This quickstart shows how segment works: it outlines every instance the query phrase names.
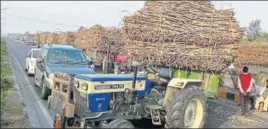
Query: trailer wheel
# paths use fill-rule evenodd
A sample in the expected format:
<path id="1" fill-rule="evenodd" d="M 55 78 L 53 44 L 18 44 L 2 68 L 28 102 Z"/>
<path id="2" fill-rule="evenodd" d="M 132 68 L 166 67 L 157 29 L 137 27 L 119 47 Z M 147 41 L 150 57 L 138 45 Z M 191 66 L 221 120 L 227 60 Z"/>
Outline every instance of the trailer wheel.
<path id="1" fill-rule="evenodd" d="M 48 97 L 51 93 L 50 89 L 46 86 L 44 79 L 43 77 L 40 84 L 41 88 L 41 98 L 44 100 L 48 99 Z"/>
<path id="2" fill-rule="evenodd" d="M 200 87 L 194 86 L 189 86 L 184 89 L 180 90 L 179 90 L 175 93 L 176 97 L 174 98 L 172 103 L 167 107 L 166 125 L 166 128 L 202 128 L 204 125 L 207 115 L 207 109 L 206 98 Z"/>
<path id="3" fill-rule="evenodd" d="M 112 121 L 108 124 L 108 128 L 136 128 L 134 126 L 130 121 L 117 119 L 118 120 L 114 120 Z"/>

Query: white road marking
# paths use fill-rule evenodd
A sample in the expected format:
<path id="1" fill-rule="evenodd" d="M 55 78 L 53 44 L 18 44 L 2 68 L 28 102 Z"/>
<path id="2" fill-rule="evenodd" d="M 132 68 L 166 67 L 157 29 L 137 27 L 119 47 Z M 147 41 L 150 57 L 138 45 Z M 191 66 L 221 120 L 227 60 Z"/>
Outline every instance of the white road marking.
<path id="1" fill-rule="evenodd" d="M 11 54 L 14 58 L 16 63 L 19 67 L 19 68 L 23 74 L 24 77 L 28 84 L 29 84 L 31 85 L 27 85 L 31 90 L 34 95 L 37 99 L 38 104 L 43 113 L 46 118 L 47 122 L 49 123 L 51 128 L 53 128 L 53 120 L 51 116 L 50 117 L 49 113 L 46 108 L 42 103 L 36 93 L 33 88 L 33 85 L 32 85 L 24 72 L 24 71 L 22 67 L 16 57 L 13 51 L 11 49 L 11 53 L 13 54 Z"/>

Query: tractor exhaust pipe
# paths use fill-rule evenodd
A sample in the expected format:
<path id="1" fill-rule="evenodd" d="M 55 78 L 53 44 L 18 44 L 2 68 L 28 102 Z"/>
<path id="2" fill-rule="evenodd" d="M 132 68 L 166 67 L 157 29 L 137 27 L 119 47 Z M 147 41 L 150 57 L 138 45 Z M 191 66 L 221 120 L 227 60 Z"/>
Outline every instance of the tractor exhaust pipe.
<path id="1" fill-rule="evenodd" d="M 139 67 L 135 66 L 134 67 L 133 79 L 132 88 L 135 89 L 136 82 L 137 78 L 137 74 L 138 68 Z"/>
<path id="2" fill-rule="evenodd" d="M 133 61 L 132 66 L 134 69 L 133 78 L 134 76 L 133 80 L 132 87 L 134 90 L 135 88 L 137 77 L 137 72 L 138 74 L 137 70 L 138 71 L 139 62 L 135 61 Z"/>

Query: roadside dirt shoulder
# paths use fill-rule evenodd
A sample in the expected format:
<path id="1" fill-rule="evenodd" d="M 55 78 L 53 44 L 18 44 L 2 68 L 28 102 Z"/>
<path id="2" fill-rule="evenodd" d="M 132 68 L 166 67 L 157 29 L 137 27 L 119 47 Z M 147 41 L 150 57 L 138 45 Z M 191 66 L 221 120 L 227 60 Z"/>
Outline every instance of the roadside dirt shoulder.
<path id="1" fill-rule="evenodd" d="M 5 99 L 6 100 L 6 104 L 4 108 L 3 107 L 3 112 L 4 112 L 1 118 L 2 120 L 1 124 L 1 128 L 30 128 L 30 124 L 29 123 L 27 114 L 25 110 L 24 109 L 24 105 L 20 98 L 18 90 L 15 88 L 13 88 L 9 90 L 7 94 L 8 94 Z"/>
<path id="2" fill-rule="evenodd" d="M 16 81 L 12 67 L 9 60 L 6 46 L 5 42 L 1 39 L 1 128 L 30 128 L 30 125 L 25 107 L 20 96 L 19 88 L 17 87 L 16 86 Z"/>

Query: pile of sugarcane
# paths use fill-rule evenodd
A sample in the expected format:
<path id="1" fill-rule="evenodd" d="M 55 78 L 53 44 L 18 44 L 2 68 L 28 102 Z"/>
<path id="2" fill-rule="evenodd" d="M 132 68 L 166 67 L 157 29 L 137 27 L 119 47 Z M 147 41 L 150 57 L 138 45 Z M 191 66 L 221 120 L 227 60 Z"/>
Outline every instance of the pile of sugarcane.
<path id="1" fill-rule="evenodd" d="M 237 48 L 234 54 L 235 58 L 235 63 L 236 67 L 240 68 L 244 65 L 257 65 L 261 66 L 268 67 L 268 43 L 241 43 Z"/>
<path id="2" fill-rule="evenodd" d="M 121 29 L 114 27 L 103 27 L 99 25 L 96 25 L 89 28 L 88 29 L 83 27 L 79 28 L 75 35 L 76 38 L 75 41 L 76 46 L 87 50 L 88 51 L 98 51 L 102 53 L 104 53 L 108 50 L 108 46 L 110 42 L 111 48 L 111 52 L 116 51 L 120 51 L 124 44 L 123 39 L 123 33 L 121 30 Z"/>
<path id="3" fill-rule="evenodd" d="M 59 42 L 60 34 L 55 32 L 51 33 L 48 34 L 47 43 L 59 44 Z"/>
<path id="4" fill-rule="evenodd" d="M 59 35 L 58 43 L 61 44 L 74 44 L 75 40 L 75 33 L 73 32 L 67 31 L 69 32 L 60 32 Z"/>
<path id="5" fill-rule="evenodd" d="M 48 37 L 49 33 L 50 32 L 44 32 L 40 33 L 36 33 L 35 36 L 36 42 L 42 44 L 46 44 L 47 42 Z"/>
<path id="6" fill-rule="evenodd" d="M 123 30 L 126 36 L 125 50 L 129 53 L 132 53 L 136 59 L 147 64 L 152 64 L 190 68 L 192 69 L 221 71 L 225 69 L 229 64 L 232 59 L 231 48 L 228 46 L 233 44 L 241 39 L 243 35 L 244 29 L 239 27 L 239 24 L 234 17 L 234 14 L 232 10 L 216 10 L 210 1 L 149 1 L 145 3 L 144 7 L 135 14 L 124 17 L 124 23 Z"/>

